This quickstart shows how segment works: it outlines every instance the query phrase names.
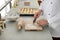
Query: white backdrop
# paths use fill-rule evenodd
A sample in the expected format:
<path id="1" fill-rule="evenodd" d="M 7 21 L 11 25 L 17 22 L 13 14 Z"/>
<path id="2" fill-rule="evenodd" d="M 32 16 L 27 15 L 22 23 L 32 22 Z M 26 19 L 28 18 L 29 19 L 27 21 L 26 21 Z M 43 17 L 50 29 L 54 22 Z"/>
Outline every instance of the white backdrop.
<path id="1" fill-rule="evenodd" d="M 6 13 L 9 12 L 10 9 L 9 4 L 1 11 L 0 12 L 2 14 L 2 18 L 4 18 Z M 7 1 L 9 0 L 0 0 L 0 7 Z M 14 0 L 12 0 L 12 7 L 14 3 Z"/>

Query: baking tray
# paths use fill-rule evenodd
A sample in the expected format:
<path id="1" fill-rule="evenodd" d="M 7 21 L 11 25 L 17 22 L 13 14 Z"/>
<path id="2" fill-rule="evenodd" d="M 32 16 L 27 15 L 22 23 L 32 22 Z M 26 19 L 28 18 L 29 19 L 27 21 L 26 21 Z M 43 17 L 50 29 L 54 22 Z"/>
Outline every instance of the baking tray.
<path id="1" fill-rule="evenodd" d="M 35 8 L 20 8 L 19 11 L 20 16 L 34 16 L 35 12 L 39 9 Z"/>

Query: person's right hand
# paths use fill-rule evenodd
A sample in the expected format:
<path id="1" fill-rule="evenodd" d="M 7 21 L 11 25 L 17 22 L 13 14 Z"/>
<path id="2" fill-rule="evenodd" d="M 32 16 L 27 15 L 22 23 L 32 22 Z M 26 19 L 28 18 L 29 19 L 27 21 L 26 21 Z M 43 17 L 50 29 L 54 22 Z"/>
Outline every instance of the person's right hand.
<path id="1" fill-rule="evenodd" d="M 40 15 L 42 11 L 43 10 L 38 10 L 34 15 L 34 20 L 36 20 Z"/>

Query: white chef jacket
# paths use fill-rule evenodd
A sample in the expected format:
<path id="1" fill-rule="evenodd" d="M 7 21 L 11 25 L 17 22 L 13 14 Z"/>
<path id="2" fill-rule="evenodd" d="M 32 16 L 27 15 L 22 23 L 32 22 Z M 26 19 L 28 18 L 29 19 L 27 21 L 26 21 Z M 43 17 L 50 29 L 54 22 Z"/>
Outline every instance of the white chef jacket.
<path id="1" fill-rule="evenodd" d="M 43 16 L 48 20 L 49 24 L 49 28 L 52 36 L 55 37 L 60 37 L 60 0 L 42 0 L 42 2 L 39 8 L 40 9 L 44 10 L 43 11 Z"/>

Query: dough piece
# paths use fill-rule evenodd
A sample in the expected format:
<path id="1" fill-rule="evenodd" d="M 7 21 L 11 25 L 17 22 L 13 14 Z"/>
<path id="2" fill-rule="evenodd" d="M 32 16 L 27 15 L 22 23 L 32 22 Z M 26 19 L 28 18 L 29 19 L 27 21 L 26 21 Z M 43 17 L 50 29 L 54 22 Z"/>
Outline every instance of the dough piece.
<path id="1" fill-rule="evenodd" d="M 29 8 L 27 8 L 27 14 L 31 13 L 29 12 Z"/>
<path id="2" fill-rule="evenodd" d="M 22 30 L 21 29 L 23 25 L 23 19 L 20 19 L 18 23 L 18 30 Z"/>
<path id="3" fill-rule="evenodd" d="M 33 8 L 31 8 L 30 11 L 30 13 L 33 13 Z"/>
<path id="4" fill-rule="evenodd" d="M 20 9 L 20 13 L 22 13 L 22 9 Z"/>
<path id="5" fill-rule="evenodd" d="M 26 13 L 26 8 L 24 8 L 24 13 Z"/>
<path id="6" fill-rule="evenodd" d="M 39 31 L 44 29 L 42 27 L 37 25 L 36 23 L 36 25 L 34 24 L 30 21 L 28 21 L 25 25 L 25 30 L 29 30 L 27 31 L 32 30 L 36 30 Z"/>
<path id="7" fill-rule="evenodd" d="M 36 30 L 39 31 L 44 29 L 42 27 L 38 27 L 34 25 L 27 25 L 25 28 L 25 30 Z"/>
<path id="8" fill-rule="evenodd" d="M 24 8 L 21 8 L 21 13 L 24 13 Z"/>

